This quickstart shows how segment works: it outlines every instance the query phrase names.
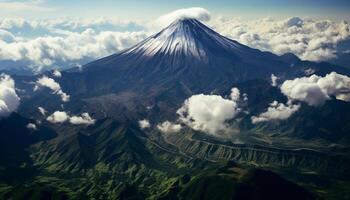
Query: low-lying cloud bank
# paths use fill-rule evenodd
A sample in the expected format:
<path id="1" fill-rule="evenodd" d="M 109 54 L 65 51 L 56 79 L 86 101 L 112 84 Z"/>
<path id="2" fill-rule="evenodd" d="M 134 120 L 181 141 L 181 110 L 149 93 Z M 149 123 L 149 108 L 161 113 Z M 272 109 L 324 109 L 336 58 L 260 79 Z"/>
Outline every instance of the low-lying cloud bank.
<path id="1" fill-rule="evenodd" d="M 63 111 L 55 111 L 54 113 L 47 117 L 47 121 L 51 122 L 52 123 L 63 123 L 67 121 L 72 124 L 77 125 L 91 125 L 95 123 L 95 119 L 91 118 L 92 117 L 88 114 L 90 113 L 83 113 L 79 116 L 70 116 L 67 112 Z"/>
<path id="2" fill-rule="evenodd" d="M 14 80 L 8 75 L 5 74 L 1 74 L 0 77 L 0 118 L 8 116 L 11 112 L 16 111 L 20 103 L 20 99 L 16 93 L 15 84 Z"/>
<path id="3" fill-rule="evenodd" d="M 46 87 L 50 89 L 53 93 L 54 94 L 56 94 L 60 96 L 62 101 L 64 102 L 68 102 L 70 100 L 70 96 L 66 94 L 66 93 L 62 91 L 61 86 L 53 79 L 46 76 L 44 76 L 40 78 L 36 81 L 36 84 L 34 88 L 34 91 L 36 91 L 42 87 Z"/>

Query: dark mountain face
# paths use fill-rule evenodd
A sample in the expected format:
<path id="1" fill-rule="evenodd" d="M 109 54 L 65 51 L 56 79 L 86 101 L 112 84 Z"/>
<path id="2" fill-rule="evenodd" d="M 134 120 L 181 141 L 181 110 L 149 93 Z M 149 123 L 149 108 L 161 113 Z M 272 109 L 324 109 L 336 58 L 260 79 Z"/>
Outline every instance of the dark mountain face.
<path id="1" fill-rule="evenodd" d="M 54 131 L 49 128 L 40 125 L 40 130 L 31 130 L 26 127 L 28 123 L 34 123 L 34 121 L 23 117 L 15 113 L 4 119 L 0 119 L 0 182 L 3 181 L 16 182 L 34 175 L 36 169 L 31 165 L 33 164 L 28 149 L 31 145 L 41 141 L 46 141 L 55 137 L 56 135 Z"/>

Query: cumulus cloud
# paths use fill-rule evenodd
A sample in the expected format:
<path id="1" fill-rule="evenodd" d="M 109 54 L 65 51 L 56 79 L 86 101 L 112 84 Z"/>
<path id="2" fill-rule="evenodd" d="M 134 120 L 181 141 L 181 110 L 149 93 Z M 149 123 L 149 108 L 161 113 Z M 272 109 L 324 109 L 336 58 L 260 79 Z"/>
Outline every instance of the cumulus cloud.
<path id="1" fill-rule="evenodd" d="M 37 128 L 36 124 L 32 123 L 28 123 L 26 126 L 27 129 L 33 130 L 37 130 Z"/>
<path id="2" fill-rule="evenodd" d="M 20 99 L 16 93 L 14 80 L 8 75 L 4 74 L 1 74 L 0 77 L 0 117 L 4 117 L 8 116 L 11 112 L 15 111 L 18 107 L 20 102 Z"/>
<path id="3" fill-rule="evenodd" d="M 139 127 L 142 129 L 145 129 L 150 127 L 151 126 L 150 122 L 146 119 L 142 119 L 144 120 L 141 120 L 137 123 L 139 123 Z"/>
<path id="4" fill-rule="evenodd" d="M 91 118 L 92 117 L 88 114 L 90 113 L 82 113 L 81 116 L 74 116 L 70 117 L 69 121 L 70 121 L 71 124 L 79 125 L 81 124 L 86 125 L 90 125 L 95 123 L 95 120 Z"/>
<path id="5" fill-rule="evenodd" d="M 211 134 L 216 134 L 220 131 L 226 130 L 228 126 L 227 121 L 235 117 L 240 111 L 238 107 L 237 101 L 239 100 L 239 91 L 237 88 L 233 88 L 231 92 L 230 99 L 226 99 L 218 95 L 207 95 L 201 94 L 192 96 L 185 101 L 183 105 L 177 112 L 180 117 L 180 121 L 184 123 L 193 129 Z"/>
<path id="6" fill-rule="evenodd" d="M 38 90 L 41 87 L 46 87 L 50 89 L 55 94 L 59 95 L 61 98 L 63 102 L 68 102 L 70 98 L 71 97 L 64 92 L 63 92 L 59 84 L 53 79 L 46 76 L 44 76 L 40 78 L 36 81 L 36 84 L 34 88 L 34 91 Z"/>
<path id="7" fill-rule="evenodd" d="M 287 96 L 290 100 L 294 101 L 296 100 L 305 102 L 311 106 L 319 106 L 324 104 L 328 100 L 334 97 L 339 100 L 346 101 L 350 102 L 350 77 L 336 73 L 337 72 L 333 72 L 323 77 L 315 75 L 309 77 L 305 77 L 297 78 L 293 80 L 287 80 L 282 84 L 281 89 L 282 93 Z"/>
<path id="8" fill-rule="evenodd" d="M 83 113 L 79 116 L 70 116 L 67 112 L 63 111 L 55 111 L 54 113 L 47 117 L 47 121 L 51 122 L 52 123 L 63 123 L 67 121 L 68 121 L 72 124 L 77 125 L 91 125 L 95 123 L 95 119 L 91 119 L 93 118 L 87 113 Z"/>
<path id="9" fill-rule="evenodd" d="M 285 104 L 275 101 L 271 103 L 266 112 L 262 113 L 257 116 L 252 116 L 251 119 L 252 123 L 254 124 L 258 123 L 263 122 L 274 120 L 283 120 L 287 119 L 294 113 L 299 110 L 300 106 L 301 105 L 293 105 L 293 104 L 289 102 L 286 106 Z"/>
<path id="10" fill-rule="evenodd" d="M 166 14 L 159 17 L 155 22 L 156 25 L 163 28 L 167 26 L 171 23 L 177 20 L 181 19 L 192 18 L 203 21 L 209 21 L 210 19 L 210 15 L 209 11 L 203 8 L 197 7 L 191 7 L 193 8 L 188 8 L 176 10 L 172 12 Z"/>
<path id="11" fill-rule="evenodd" d="M 229 19 L 225 19 L 221 18 L 213 21 L 212 26 L 216 30 L 222 34 L 249 46 L 266 51 L 271 51 L 277 54 L 293 53 L 302 59 L 314 61 L 318 61 L 327 60 L 336 57 L 337 44 L 342 41 L 350 39 L 350 35 L 349 24 L 344 21 L 338 22 L 326 20 L 318 20 L 307 18 L 292 17 L 287 19 L 279 20 L 271 18 L 267 18 L 255 20 L 245 20 L 237 18 Z"/>
<path id="12" fill-rule="evenodd" d="M 60 71 L 56 69 L 55 69 L 52 74 L 53 76 L 58 78 L 62 77 L 62 75 Z"/>
<path id="13" fill-rule="evenodd" d="M 51 122 L 52 123 L 62 123 L 67 121 L 68 119 L 69 121 L 69 116 L 66 112 L 62 111 L 55 111 L 54 113 L 47 117 L 47 121 Z"/>
<path id="14" fill-rule="evenodd" d="M 183 127 L 179 124 L 176 124 L 169 121 L 166 121 L 162 123 L 157 125 L 157 127 L 161 132 L 166 133 L 174 133 L 179 132 L 182 128 Z"/>
<path id="15" fill-rule="evenodd" d="M 277 81 L 279 78 L 273 74 L 271 74 L 271 86 L 276 87 L 277 85 Z"/>

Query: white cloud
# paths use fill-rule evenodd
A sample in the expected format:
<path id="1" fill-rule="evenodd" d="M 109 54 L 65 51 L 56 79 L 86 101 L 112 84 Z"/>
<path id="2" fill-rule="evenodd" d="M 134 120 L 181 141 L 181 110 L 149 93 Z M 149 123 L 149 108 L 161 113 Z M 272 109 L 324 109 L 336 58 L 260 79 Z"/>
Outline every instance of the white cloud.
<path id="1" fill-rule="evenodd" d="M 232 101 L 236 101 L 235 102 L 239 100 L 240 98 L 240 92 L 238 88 L 232 88 L 231 91 L 230 97 Z"/>
<path id="2" fill-rule="evenodd" d="M 274 120 L 283 120 L 287 119 L 294 113 L 299 110 L 300 106 L 301 105 L 294 105 L 291 103 L 290 102 L 286 105 L 282 103 L 277 103 L 279 102 L 275 101 L 271 103 L 266 112 L 262 113 L 257 116 L 252 116 L 251 119 L 253 124 Z"/>
<path id="3" fill-rule="evenodd" d="M 277 81 L 279 78 L 273 74 L 271 74 L 271 86 L 276 87 L 277 85 Z"/>
<path id="4" fill-rule="evenodd" d="M 65 102 L 69 101 L 70 97 L 70 96 L 63 92 L 59 84 L 53 79 L 46 76 L 44 76 L 40 78 L 36 81 L 36 84 L 34 88 L 34 91 L 38 90 L 41 87 L 46 87 L 52 90 L 53 93 L 59 95 L 61 98 L 63 102 Z"/>
<path id="5" fill-rule="evenodd" d="M 58 78 L 62 77 L 62 75 L 60 71 L 56 69 L 55 69 L 52 74 L 53 74 L 54 77 L 58 77 Z"/>
<path id="6" fill-rule="evenodd" d="M 27 129 L 33 130 L 37 130 L 37 128 L 36 124 L 30 123 L 29 122 L 26 126 Z"/>
<path id="7" fill-rule="evenodd" d="M 95 123 L 95 119 L 92 119 L 90 115 L 87 113 L 82 113 L 81 116 L 74 116 L 70 117 L 69 121 L 70 121 L 71 124 L 79 125 L 81 124 L 86 125 L 90 125 Z"/>
<path id="8" fill-rule="evenodd" d="M 139 123 L 139 127 L 142 129 L 145 129 L 150 127 L 151 126 L 150 122 L 146 119 L 142 119 L 144 120 L 141 120 L 137 123 Z"/>
<path id="9" fill-rule="evenodd" d="M 42 114 L 40 115 L 46 116 L 47 111 L 42 107 L 38 107 L 38 111 Z"/>
<path id="10" fill-rule="evenodd" d="M 280 20 L 269 18 L 254 20 L 244 20 L 239 18 L 227 19 L 222 18 L 215 20 L 211 23 L 215 30 L 216 30 L 222 34 L 249 46 L 260 49 L 260 50 L 271 51 L 277 54 L 293 53 L 302 59 L 316 61 L 327 60 L 336 57 L 336 49 L 339 42 L 350 38 L 349 24 L 343 21 L 342 22 L 338 22 L 326 20 L 317 20 L 306 18 L 301 19 L 301 18 L 294 17 L 289 19 Z"/>
<path id="11" fill-rule="evenodd" d="M 15 111 L 18 107 L 20 102 L 20 99 L 16 93 L 14 80 L 8 75 L 4 74 L 1 74 L 0 77 L 0 117 L 4 117 L 8 116 L 11 112 Z"/>
<path id="12" fill-rule="evenodd" d="M 209 21 L 210 19 L 210 15 L 209 11 L 203 8 L 197 7 L 194 7 L 190 8 L 176 10 L 174 11 L 161 16 L 155 21 L 155 25 L 160 27 L 164 28 L 170 24 L 171 23 L 177 20 L 182 19 L 188 18 L 192 18 L 203 21 Z"/>
<path id="13" fill-rule="evenodd" d="M 69 120 L 69 116 L 66 112 L 62 111 L 55 111 L 53 114 L 48 117 L 47 116 L 47 121 L 48 121 L 52 123 L 62 123 L 68 120 Z"/>
<path id="14" fill-rule="evenodd" d="M 28 67 L 35 72 L 40 72 L 41 70 L 50 69 L 57 65 L 62 66 L 70 66 L 78 62 L 84 62 L 84 60 L 91 60 L 103 57 L 120 51 L 135 44 L 140 41 L 146 38 L 149 34 L 144 31 L 127 32 L 107 31 L 96 31 L 90 28 L 86 28 L 83 32 L 57 31 L 61 34 L 53 33 L 52 30 L 48 30 L 40 35 L 40 37 L 30 38 L 26 37 L 12 36 L 4 32 L 0 32 L 0 38 L 8 38 L 5 40 L 0 40 L 0 60 L 22 61 L 28 63 Z M 11 27 L 16 25 L 8 24 L 3 24 L 0 26 L 7 26 Z M 28 31 L 32 31 L 30 27 Z"/>
<path id="15" fill-rule="evenodd" d="M 282 93 L 287 96 L 291 100 L 296 100 L 305 102 L 311 106 L 319 106 L 323 104 L 333 96 L 339 100 L 346 101 L 350 101 L 350 77 L 333 72 L 323 77 L 313 75 L 309 77 L 303 77 L 285 81 L 282 85 L 281 88 Z"/>
<path id="16" fill-rule="evenodd" d="M 226 122 L 231 119 L 235 117 L 240 111 L 240 110 L 236 101 L 239 99 L 239 89 L 232 89 L 231 98 L 233 99 L 224 99 L 223 97 L 216 95 L 207 95 L 201 94 L 192 96 L 185 101 L 183 105 L 176 113 L 181 117 L 178 119 L 193 129 L 211 134 L 216 134 L 220 131 L 226 130 L 228 126 Z"/>
<path id="17" fill-rule="evenodd" d="M 161 132 L 166 133 L 174 133 L 179 132 L 182 128 L 183 127 L 179 124 L 175 124 L 171 122 L 167 121 L 166 121 L 162 123 L 157 125 L 157 127 Z"/>
<path id="18" fill-rule="evenodd" d="M 72 124 L 77 125 L 91 125 L 95 123 L 95 119 L 94 119 L 87 113 L 83 113 L 79 116 L 70 116 L 67 112 L 63 111 L 55 111 L 53 114 L 48 117 L 47 116 L 47 121 L 51 122 L 52 123 L 63 123 L 67 121 L 68 121 Z"/>

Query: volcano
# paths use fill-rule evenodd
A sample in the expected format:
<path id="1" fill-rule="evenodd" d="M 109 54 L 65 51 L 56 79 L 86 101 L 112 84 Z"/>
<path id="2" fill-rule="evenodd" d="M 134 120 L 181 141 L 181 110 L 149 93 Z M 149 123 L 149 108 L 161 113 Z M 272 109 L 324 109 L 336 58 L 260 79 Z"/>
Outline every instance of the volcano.
<path id="1" fill-rule="evenodd" d="M 306 69 L 310 67 L 310 64 L 302 61 L 292 54 L 288 54 L 280 56 L 248 47 L 238 42 L 223 36 L 209 28 L 199 21 L 195 19 L 179 19 L 164 29 L 132 47 L 116 54 L 101 59 L 88 64 L 83 67 L 84 77 L 88 77 L 90 84 L 93 82 L 93 87 L 99 84 L 95 79 L 104 84 L 104 86 L 99 87 L 99 94 L 119 91 L 125 87 L 129 89 L 135 85 L 142 87 L 142 91 L 146 91 L 152 87 L 161 85 L 165 82 L 174 81 L 181 82 L 190 92 L 208 92 L 219 89 L 220 90 L 240 82 L 257 79 L 269 79 L 272 73 L 281 77 L 287 77 L 299 75 L 304 75 Z M 324 66 L 319 64 L 312 63 L 313 71 L 324 74 L 336 70 L 344 72 L 345 69 Z M 108 84 L 106 85 L 106 78 L 108 78 Z M 99 75 L 104 81 L 98 78 Z M 70 91 L 74 92 L 74 88 Z M 93 88 L 88 91 L 93 91 Z"/>
<path id="2" fill-rule="evenodd" d="M 140 79 L 150 79 L 154 82 L 162 79 L 175 77 L 178 79 L 191 81 L 195 80 L 204 83 L 212 82 L 213 83 L 217 82 L 216 86 L 223 83 L 224 81 L 235 82 L 258 78 L 267 78 L 273 73 L 280 73 L 290 68 L 290 63 L 278 56 L 268 52 L 263 52 L 259 50 L 248 47 L 217 33 L 197 20 L 193 19 L 181 19 L 174 22 L 158 33 L 148 38 L 136 45 L 119 53 L 99 60 L 91 63 L 84 67 L 85 71 L 111 70 L 123 75 L 123 78 L 131 80 Z"/>
<path id="3" fill-rule="evenodd" d="M 251 48 L 217 33 L 196 19 L 185 19 L 177 20 L 164 29 L 132 47 L 123 51 L 95 61 L 85 65 L 82 69 L 63 72 L 62 79 L 58 80 L 62 87 L 72 96 L 72 109 L 77 110 L 76 100 L 84 99 L 94 111 L 102 116 L 119 115 L 132 115 L 136 112 L 144 112 L 149 105 L 161 104 L 163 108 L 158 111 L 169 110 L 169 115 L 182 104 L 185 99 L 194 94 L 203 93 L 210 93 L 225 94 L 234 86 L 248 81 L 259 80 L 270 81 L 271 74 L 277 75 L 281 80 L 306 75 L 306 71 L 312 71 L 316 74 L 323 75 L 333 71 L 344 74 L 350 74 L 347 69 L 324 63 L 315 63 L 301 60 L 293 54 L 286 54 L 281 56 Z M 101 105 L 96 110 L 96 105 Z M 31 101 L 28 106 L 35 102 Z"/>

